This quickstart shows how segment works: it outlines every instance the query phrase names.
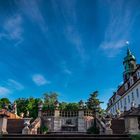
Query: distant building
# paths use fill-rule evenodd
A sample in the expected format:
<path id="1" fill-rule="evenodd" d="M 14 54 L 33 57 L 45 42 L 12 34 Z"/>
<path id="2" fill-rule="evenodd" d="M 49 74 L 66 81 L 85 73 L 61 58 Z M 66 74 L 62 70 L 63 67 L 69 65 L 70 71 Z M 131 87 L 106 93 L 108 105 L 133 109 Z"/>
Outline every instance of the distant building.
<path id="1" fill-rule="evenodd" d="M 120 85 L 117 90 L 109 100 L 107 108 L 107 112 L 113 115 L 116 115 L 118 111 L 123 113 L 123 112 L 131 109 L 131 106 L 137 107 L 140 106 L 140 65 L 137 64 L 135 56 L 131 53 L 130 49 L 127 49 L 127 54 L 125 58 L 124 56 L 123 66 L 124 64 L 123 80 L 123 84 Z"/>

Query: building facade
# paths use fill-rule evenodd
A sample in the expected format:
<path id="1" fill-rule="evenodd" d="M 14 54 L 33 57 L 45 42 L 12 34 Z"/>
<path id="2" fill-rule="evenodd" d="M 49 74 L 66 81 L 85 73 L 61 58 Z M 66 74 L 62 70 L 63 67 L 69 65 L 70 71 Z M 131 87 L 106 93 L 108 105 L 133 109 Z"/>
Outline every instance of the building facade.
<path id="1" fill-rule="evenodd" d="M 137 108 L 138 107 L 140 106 L 140 65 L 136 63 L 136 59 L 134 55 L 133 55 L 129 49 L 127 49 L 127 53 L 126 57 L 124 57 L 123 65 L 124 65 L 123 79 L 123 83 L 118 87 L 117 91 L 113 93 L 113 96 L 109 99 L 107 107 L 107 112 L 110 114 L 115 115 L 119 113 L 124 113 L 122 112 L 130 110 L 132 106 Z"/>

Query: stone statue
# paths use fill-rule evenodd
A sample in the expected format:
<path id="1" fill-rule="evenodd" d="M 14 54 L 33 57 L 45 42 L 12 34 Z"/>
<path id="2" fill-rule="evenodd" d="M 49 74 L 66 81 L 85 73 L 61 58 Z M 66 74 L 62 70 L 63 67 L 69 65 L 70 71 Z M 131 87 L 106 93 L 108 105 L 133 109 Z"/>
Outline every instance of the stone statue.
<path id="1" fill-rule="evenodd" d="M 26 116 L 27 117 L 29 117 L 29 111 L 27 111 Z"/>
<path id="2" fill-rule="evenodd" d="M 116 111 L 118 118 L 121 114 L 121 112 L 118 108 Z"/>
<path id="3" fill-rule="evenodd" d="M 59 107 L 59 102 L 56 100 L 54 104 L 55 104 L 56 109 L 60 108 Z"/>
<path id="4" fill-rule="evenodd" d="M 135 104 L 136 105 L 134 101 L 134 99 L 131 104 L 131 108 L 135 108 Z"/>
<path id="5" fill-rule="evenodd" d="M 16 114 L 17 114 L 17 106 L 16 102 L 14 102 L 13 107 L 13 113 Z"/>
<path id="6" fill-rule="evenodd" d="M 24 113 L 22 111 L 20 114 L 21 119 L 22 118 L 24 117 Z"/>
<path id="7" fill-rule="evenodd" d="M 84 107 L 84 103 L 81 99 L 79 102 L 79 109 L 83 109 Z"/>

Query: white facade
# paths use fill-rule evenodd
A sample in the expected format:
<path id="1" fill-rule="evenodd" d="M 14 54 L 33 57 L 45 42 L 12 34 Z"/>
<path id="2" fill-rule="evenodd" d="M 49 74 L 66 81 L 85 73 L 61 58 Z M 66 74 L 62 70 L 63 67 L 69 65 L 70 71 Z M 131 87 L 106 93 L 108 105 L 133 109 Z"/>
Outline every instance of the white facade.
<path id="1" fill-rule="evenodd" d="M 116 115 L 117 114 L 117 110 L 122 111 L 120 112 L 124 112 L 124 110 L 130 110 L 132 106 L 133 103 L 133 106 L 138 107 L 140 104 L 140 69 L 138 69 L 135 74 L 136 74 L 136 79 L 137 77 L 136 81 L 133 80 L 133 76 L 132 78 L 131 76 L 127 82 L 123 84 L 122 86 L 124 86 L 125 91 L 119 98 L 117 94 L 118 93 L 111 98 L 108 105 L 107 112 L 113 115 Z M 128 88 L 128 83 L 126 83 L 129 82 L 129 83 L 130 86 Z"/>

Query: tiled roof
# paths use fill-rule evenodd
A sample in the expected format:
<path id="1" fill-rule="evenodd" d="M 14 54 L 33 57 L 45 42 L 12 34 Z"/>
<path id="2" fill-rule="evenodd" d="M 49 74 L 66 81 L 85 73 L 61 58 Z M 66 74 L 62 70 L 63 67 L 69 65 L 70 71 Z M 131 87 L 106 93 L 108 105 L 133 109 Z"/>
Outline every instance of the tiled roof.
<path id="1" fill-rule="evenodd" d="M 3 109 L 1 110 L 0 111 L 0 116 L 5 116 L 9 117 L 9 112 L 7 110 Z"/>
<path id="2" fill-rule="evenodd" d="M 7 109 L 4 109 L 0 110 L 0 115 L 5 115 L 9 118 L 7 119 L 19 119 L 21 118 L 17 115 L 13 113 L 6 110 Z"/>

